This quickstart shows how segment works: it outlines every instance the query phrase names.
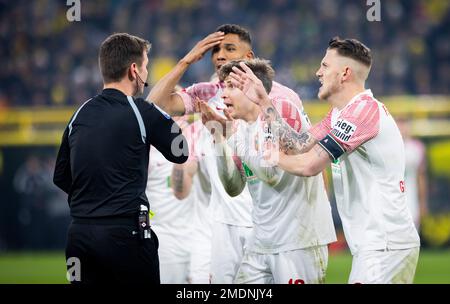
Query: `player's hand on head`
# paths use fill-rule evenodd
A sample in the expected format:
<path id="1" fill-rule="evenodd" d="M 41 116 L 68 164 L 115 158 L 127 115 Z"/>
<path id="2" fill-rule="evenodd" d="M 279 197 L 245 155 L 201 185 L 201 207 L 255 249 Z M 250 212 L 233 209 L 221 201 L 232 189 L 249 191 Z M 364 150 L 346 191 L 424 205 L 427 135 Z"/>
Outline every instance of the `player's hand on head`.
<path id="1" fill-rule="evenodd" d="M 264 105 L 268 102 L 270 102 L 268 95 L 261 80 L 260 80 L 244 62 L 241 62 L 240 65 L 244 71 L 236 67 L 233 67 L 233 70 L 230 74 L 232 84 L 239 89 L 253 102 L 258 105 Z"/>
<path id="2" fill-rule="evenodd" d="M 182 60 L 188 64 L 191 64 L 201 60 L 205 53 L 212 48 L 217 45 L 222 41 L 224 37 L 224 33 L 222 32 L 215 32 L 211 34 L 210 34 L 196 44 L 191 50 Z"/>

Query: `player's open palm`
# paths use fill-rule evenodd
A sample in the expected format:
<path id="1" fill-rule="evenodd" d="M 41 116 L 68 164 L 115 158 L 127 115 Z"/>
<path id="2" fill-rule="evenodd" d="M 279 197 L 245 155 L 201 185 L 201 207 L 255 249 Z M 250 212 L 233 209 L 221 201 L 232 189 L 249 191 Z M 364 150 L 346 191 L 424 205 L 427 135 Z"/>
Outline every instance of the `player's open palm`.
<path id="1" fill-rule="evenodd" d="M 237 67 L 233 67 L 233 72 L 230 73 L 232 80 L 233 85 L 240 89 L 251 101 L 260 106 L 264 101 L 268 99 L 268 96 L 262 82 L 243 61 L 240 65 L 243 71 Z"/>

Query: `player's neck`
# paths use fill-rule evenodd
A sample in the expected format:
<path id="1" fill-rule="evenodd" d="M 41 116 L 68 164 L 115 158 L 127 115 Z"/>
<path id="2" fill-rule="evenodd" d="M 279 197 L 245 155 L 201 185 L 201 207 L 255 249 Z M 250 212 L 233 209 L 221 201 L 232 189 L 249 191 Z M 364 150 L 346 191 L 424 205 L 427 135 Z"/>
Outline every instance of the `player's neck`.
<path id="1" fill-rule="evenodd" d="M 126 82 L 122 80 L 123 81 L 118 82 L 114 82 L 106 84 L 105 83 L 103 89 L 111 88 L 114 89 L 121 91 L 123 93 L 128 96 L 133 96 L 135 92 L 135 88 L 134 88 L 132 83 L 128 82 Z"/>
<path id="2" fill-rule="evenodd" d="M 252 107 L 250 111 L 249 111 L 245 114 L 243 119 L 247 122 L 250 123 L 252 123 L 256 121 L 261 112 L 259 106 L 254 105 L 256 106 L 254 107 Z"/>
<path id="3" fill-rule="evenodd" d="M 355 96 L 365 91 L 364 84 L 362 85 L 353 85 L 346 88 L 333 96 L 333 101 L 331 102 L 333 106 L 340 110 L 344 108 Z"/>

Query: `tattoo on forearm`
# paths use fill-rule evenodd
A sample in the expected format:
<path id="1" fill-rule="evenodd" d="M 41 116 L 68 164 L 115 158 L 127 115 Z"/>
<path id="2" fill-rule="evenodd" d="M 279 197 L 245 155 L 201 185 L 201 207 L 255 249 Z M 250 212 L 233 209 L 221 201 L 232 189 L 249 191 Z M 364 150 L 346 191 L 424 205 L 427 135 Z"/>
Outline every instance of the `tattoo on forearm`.
<path id="1" fill-rule="evenodd" d="M 175 192 L 182 192 L 183 190 L 184 172 L 184 170 L 182 169 L 176 169 L 176 167 L 173 171 L 173 183 Z"/>
<path id="2" fill-rule="evenodd" d="M 270 130 L 274 131 L 277 130 L 279 139 L 279 146 L 280 150 L 287 154 L 299 154 L 307 152 L 309 148 L 314 141 L 312 135 L 308 132 L 303 132 L 299 133 L 289 126 L 288 124 L 279 114 L 273 107 L 268 107 L 265 112 L 265 118 L 266 122 L 268 122 Z"/>

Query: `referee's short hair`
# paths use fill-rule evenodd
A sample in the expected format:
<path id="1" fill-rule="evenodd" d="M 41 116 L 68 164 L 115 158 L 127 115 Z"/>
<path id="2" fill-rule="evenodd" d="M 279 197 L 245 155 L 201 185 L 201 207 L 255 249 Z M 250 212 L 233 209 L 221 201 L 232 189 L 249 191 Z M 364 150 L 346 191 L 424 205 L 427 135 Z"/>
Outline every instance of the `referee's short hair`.
<path id="1" fill-rule="evenodd" d="M 103 77 L 104 83 L 108 83 L 120 81 L 124 77 L 129 66 L 134 62 L 140 67 L 144 59 L 142 54 L 149 51 L 151 47 L 150 42 L 141 38 L 125 33 L 115 33 L 106 38 L 101 45 L 99 55 L 99 66 Z"/>
<path id="2" fill-rule="evenodd" d="M 272 86 L 275 73 L 273 69 L 269 60 L 262 59 L 258 58 L 255 58 L 250 60 L 238 60 L 232 61 L 222 66 L 218 72 L 218 74 L 220 81 L 224 81 L 232 71 L 233 67 L 237 67 L 241 70 L 243 70 L 240 66 L 240 62 L 244 62 L 252 71 L 258 79 L 260 79 L 267 93 L 270 93 Z"/>

